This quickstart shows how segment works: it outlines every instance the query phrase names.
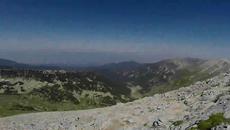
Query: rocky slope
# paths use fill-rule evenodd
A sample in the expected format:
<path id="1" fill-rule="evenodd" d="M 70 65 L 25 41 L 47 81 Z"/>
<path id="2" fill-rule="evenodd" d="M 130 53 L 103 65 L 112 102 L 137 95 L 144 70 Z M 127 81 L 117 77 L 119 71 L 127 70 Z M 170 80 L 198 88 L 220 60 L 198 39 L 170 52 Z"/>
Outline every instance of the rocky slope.
<path id="1" fill-rule="evenodd" d="M 201 82 L 197 82 L 192 85 L 162 94 L 157 94 L 151 97 L 147 97 L 130 103 L 120 104 L 110 107 L 87 110 L 62 112 L 51 112 L 28 114 L 2 118 L 0 120 L 0 129 L 3 130 L 43 130 L 47 129 L 48 130 L 143 130 L 160 129 L 164 130 L 169 129 L 181 130 L 198 129 L 211 129 L 208 127 L 213 127 L 212 129 L 222 130 L 230 128 L 228 125 L 230 116 L 230 73 L 224 73 L 217 76 Z M 213 119 L 217 119 L 210 123 L 205 122 Z M 217 117 L 212 115 L 218 113 L 220 114 Z M 223 117 L 221 117 L 220 113 L 223 113 Z"/>

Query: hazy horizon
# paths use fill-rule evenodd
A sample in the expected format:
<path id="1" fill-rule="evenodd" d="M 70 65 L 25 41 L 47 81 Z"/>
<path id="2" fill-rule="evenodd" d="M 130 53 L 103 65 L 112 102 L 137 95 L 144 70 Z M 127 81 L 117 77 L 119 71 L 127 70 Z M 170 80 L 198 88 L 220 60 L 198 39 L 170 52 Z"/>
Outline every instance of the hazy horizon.
<path id="1" fill-rule="evenodd" d="M 230 46 L 229 42 L 230 26 L 230 2 L 226 0 L 221 1 L 215 0 L 205 0 L 203 1 L 197 0 L 190 1 L 178 0 L 112 0 L 108 1 L 104 0 L 38 0 L 0 0 L 0 58 L 14 60 L 18 62 L 34 64 L 55 64 L 86 65 L 91 64 L 95 65 L 123 61 L 152 62 L 162 59 L 180 57 L 211 58 L 230 58 L 229 53 Z"/>

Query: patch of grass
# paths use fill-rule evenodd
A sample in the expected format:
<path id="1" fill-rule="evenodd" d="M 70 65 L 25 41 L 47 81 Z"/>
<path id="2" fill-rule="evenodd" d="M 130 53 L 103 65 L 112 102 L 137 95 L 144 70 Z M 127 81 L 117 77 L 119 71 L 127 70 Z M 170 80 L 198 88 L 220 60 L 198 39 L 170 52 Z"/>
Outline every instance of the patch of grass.
<path id="1" fill-rule="evenodd" d="M 149 112 L 155 112 L 155 109 L 149 109 Z"/>
<path id="2" fill-rule="evenodd" d="M 193 127 L 189 130 L 198 130 L 198 128 L 197 127 Z"/>
<path id="3" fill-rule="evenodd" d="M 53 103 L 46 100 L 38 96 L 24 95 L 5 95 L 1 94 L 0 97 L 0 117 L 8 116 L 13 115 L 25 113 L 37 112 L 48 111 L 55 111 L 59 110 L 62 111 L 69 110 L 78 109 L 78 106 L 70 102 L 63 102 Z"/>
<path id="4" fill-rule="evenodd" d="M 38 96 L 32 95 L 8 95 L 0 94 L 0 117 L 2 117 L 20 114 L 27 113 L 35 112 L 54 111 L 65 111 L 72 110 L 89 109 L 99 107 L 103 107 L 99 104 L 89 104 L 85 102 L 84 101 L 78 104 L 74 104 L 73 102 L 69 101 L 55 102 L 51 102 L 42 98 Z M 106 102 L 110 103 L 110 100 L 107 100 L 107 98 L 106 98 L 105 102 L 108 103 Z"/>
<path id="5" fill-rule="evenodd" d="M 183 124 L 183 120 L 179 120 L 172 123 L 174 126 L 181 126 L 179 125 Z"/>
<path id="6" fill-rule="evenodd" d="M 146 123 L 142 126 L 147 127 L 149 125 Z"/>
<path id="7" fill-rule="evenodd" d="M 209 117 L 209 119 L 200 121 L 198 124 L 198 126 L 196 127 L 191 128 L 190 130 L 198 130 L 196 129 L 201 130 L 210 130 L 212 128 L 222 124 L 222 123 L 226 124 L 230 124 L 230 119 L 228 119 L 224 118 L 223 113 L 216 113 L 218 114 L 214 114 Z"/>
<path id="8" fill-rule="evenodd" d="M 28 111 L 37 111 L 36 108 L 33 107 L 28 105 L 20 104 L 16 104 L 12 105 L 13 106 L 9 109 L 11 110 L 15 110 Z"/>

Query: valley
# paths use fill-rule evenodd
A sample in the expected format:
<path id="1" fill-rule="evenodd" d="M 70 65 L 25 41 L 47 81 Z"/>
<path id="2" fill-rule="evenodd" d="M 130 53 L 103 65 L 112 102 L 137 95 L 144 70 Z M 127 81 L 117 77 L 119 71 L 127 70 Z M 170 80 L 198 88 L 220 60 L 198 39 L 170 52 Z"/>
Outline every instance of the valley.
<path id="1" fill-rule="evenodd" d="M 206 130 L 206 127 L 226 127 L 222 124 L 228 124 L 230 118 L 228 114 L 230 109 L 228 99 L 229 94 L 230 77 L 229 73 L 230 67 L 230 62 L 227 60 L 207 60 L 192 58 L 170 59 L 164 60 L 154 63 L 146 63 L 126 62 L 116 63 L 95 67 L 89 67 L 78 69 L 68 69 L 58 66 L 59 69 L 48 70 L 47 68 L 33 66 L 33 68 L 26 69 L 14 64 L 4 64 L 4 66 L 0 71 L 0 117 L 0 129 L 6 130 L 16 128 L 17 130 L 32 129 L 65 129 L 110 130 L 125 129 L 163 129 L 173 129 L 177 130 L 191 129 Z M 221 118 L 221 121 L 204 127 L 201 121 L 209 121 L 216 117 Z"/>
<path id="2" fill-rule="evenodd" d="M 55 70 L 47 70 L 47 67 L 36 66 L 26 69 L 21 66 L 30 66 L 25 64 L 21 64 L 11 61 L 4 60 L 1 66 L 5 66 L 0 71 L 0 97 L 2 101 L 0 109 L 0 116 L 6 116 L 24 113 L 50 111 L 61 111 L 85 109 L 109 106 L 119 103 L 129 102 L 143 97 L 166 92 L 190 85 L 198 81 L 202 81 L 224 72 L 230 68 L 230 62 L 226 60 L 206 60 L 191 58 L 185 58 L 181 59 L 169 59 L 154 63 L 148 63 L 144 64 L 133 62 L 126 62 L 116 63 L 95 67 L 91 67 L 75 70 L 76 69 L 68 70 L 63 70 L 66 68 L 54 67 Z"/>

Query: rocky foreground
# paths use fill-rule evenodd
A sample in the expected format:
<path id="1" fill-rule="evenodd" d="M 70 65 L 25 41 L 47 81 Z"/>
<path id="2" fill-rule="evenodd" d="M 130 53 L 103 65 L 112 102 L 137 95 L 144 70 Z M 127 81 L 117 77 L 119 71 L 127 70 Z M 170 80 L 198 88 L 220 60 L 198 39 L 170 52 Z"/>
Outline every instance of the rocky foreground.
<path id="1" fill-rule="evenodd" d="M 201 82 L 198 82 L 193 85 L 163 94 L 158 94 L 151 97 L 147 97 L 136 101 L 124 104 L 118 104 L 111 107 L 77 111 L 59 112 L 51 112 L 37 113 L 13 116 L 0 119 L 0 129 L 3 130 L 133 130 L 170 129 L 182 130 L 189 129 L 196 126 L 198 121 L 208 119 L 213 113 L 223 113 L 225 118 L 230 118 L 230 76 L 229 72 Z M 213 128 L 218 130 L 230 129 L 230 127 L 224 124 Z"/>

